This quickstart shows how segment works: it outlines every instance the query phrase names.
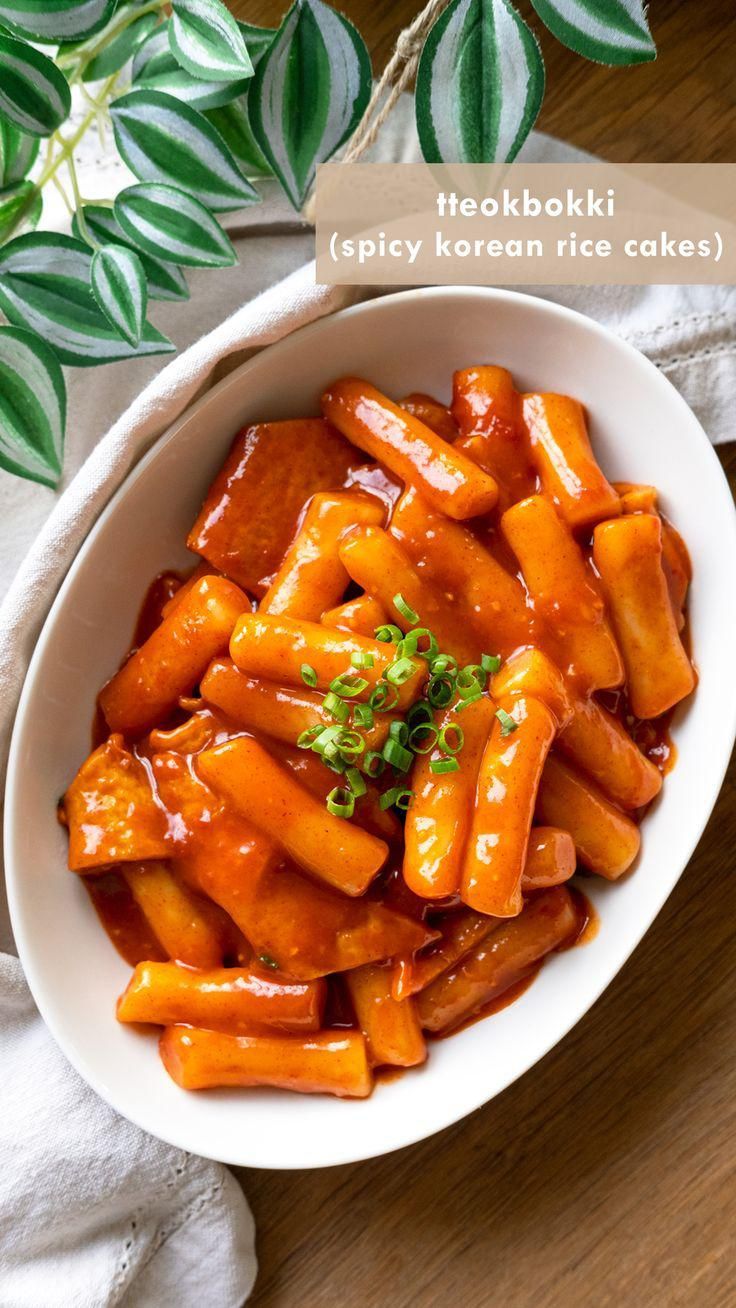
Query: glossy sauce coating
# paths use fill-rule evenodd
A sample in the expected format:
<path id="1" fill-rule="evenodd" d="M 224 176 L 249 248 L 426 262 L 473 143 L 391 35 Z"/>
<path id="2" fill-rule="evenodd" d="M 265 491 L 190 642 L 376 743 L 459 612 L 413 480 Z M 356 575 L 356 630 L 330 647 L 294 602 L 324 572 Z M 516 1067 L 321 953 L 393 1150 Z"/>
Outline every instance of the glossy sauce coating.
<path id="1" fill-rule="evenodd" d="M 427 1035 L 441 1036 L 510 1004 L 532 982 L 547 955 L 595 936 L 596 917 L 572 882 L 577 867 L 613 881 L 635 867 L 643 819 L 675 757 L 669 734 L 670 709 L 696 684 L 687 646 L 686 602 L 692 573 L 684 542 L 659 513 L 655 487 L 608 481 L 594 458 L 581 405 L 559 394 L 520 395 L 508 370 L 483 363 L 455 374 L 451 410 L 431 396 L 413 393 L 402 407 L 355 377 L 336 381 L 323 400 L 329 418 L 260 424 L 242 431 L 209 492 L 188 541 L 202 556 L 189 575 L 164 572 L 148 590 L 128 660 L 102 691 L 93 749 L 58 807 L 69 834 L 69 867 L 82 876 L 104 927 L 134 972 L 117 1010 L 120 1021 L 162 1027 L 161 1056 L 168 1073 L 183 1088 L 267 1086 L 364 1098 L 376 1082 L 427 1060 Z M 437 655 L 450 676 L 450 702 L 432 699 Z"/>

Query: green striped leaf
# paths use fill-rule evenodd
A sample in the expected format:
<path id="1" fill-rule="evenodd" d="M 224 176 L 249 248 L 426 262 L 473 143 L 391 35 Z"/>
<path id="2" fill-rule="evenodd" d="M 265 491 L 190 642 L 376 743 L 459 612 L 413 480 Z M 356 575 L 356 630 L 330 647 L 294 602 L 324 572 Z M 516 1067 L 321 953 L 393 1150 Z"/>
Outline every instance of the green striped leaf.
<path id="1" fill-rule="evenodd" d="M 136 249 L 147 280 L 149 299 L 167 301 L 188 300 L 189 292 L 184 275 L 179 267 L 148 255 Z M 86 205 L 82 211 L 86 226 L 92 236 L 101 244 L 112 243 L 134 249 L 133 244 L 116 221 L 112 209 L 99 205 Z M 72 225 L 73 234 L 79 239 L 83 240 L 78 214 L 74 214 Z"/>
<path id="2" fill-rule="evenodd" d="M 70 112 L 71 96 L 69 85 L 61 72 L 49 58 L 28 44 L 6 33 L 0 32 L 0 115 L 24 132 L 37 136 L 50 136 L 64 121 Z"/>
<path id="3" fill-rule="evenodd" d="M 219 0 L 172 0 L 172 16 L 169 29 L 169 38 L 172 52 L 181 66 L 194 76 L 200 76 L 210 81 L 228 81 L 253 75 L 253 66 L 242 34 L 236 21 Z"/>
<path id="4" fill-rule="evenodd" d="M 203 110 L 224 105 L 243 94 L 249 86 L 249 79 L 241 78 L 234 81 L 208 81 L 194 76 L 181 66 L 172 53 L 169 45 L 168 22 L 160 25 L 142 44 L 136 53 L 133 64 L 132 77 L 134 87 L 156 90 L 169 94 L 198 110 Z"/>
<path id="5" fill-rule="evenodd" d="M 244 40 L 254 69 L 271 44 L 276 34 L 274 29 L 261 27 L 237 20 L 237 25 Z"/>
<path id="6" fill-rule="evenodd" d="M 157 22 L 157 15 L 149 12 L 123 28 L 84 68 L 82 79 L 85 83 L 107 78 L 124 67 L 128 60 L 132 58 L 142 41 L 155 29 Z"/>
<path id="7" fill-rule="evenodd" d="M 5 119 L 0 116 L 0 187 L 6 187 L 22 180 L 26 177 L 37 157 L 40 145 L 38 137 L 26 135 Z"/>
<path id="8" fill-rule="evenodd" d="M 94 253 L 91 265 L 91 287 L 96 300 L 104 315 L 119 334 L 132 346 L 137 347 L 140 341 L 145 319 L 147 304 L 147 295 L 145 275 L 140 259 L 134 251 L 124 246 L 110 245 L 101 248 Z"/>
<path id="9" fill-rule="evenodd" d="M 205 115 L 224 140 L 242 172 L 248 177 L 265 177 L 272 173 L 271 166 L 256 141 L 251 125 L 248 107 L 248 95 L 244 95 L 221 107 L 210 109 Z"/>
<path id="10" fill-rule="evenodd" d="M 59 43 L 74 42 L 93 34 L 105 26 L 114 13 L 118 0 L 0 0 L 0 21 L 29 38 L 48 43 Z"/>
<path id="11" fill-rule="evenodd" d="M 41 215 L 43 202 L 41 194 L 31 180 L 24 180 L 0 192 L 0 245 L 17 229 L 36 227 Z"/>
<path id="12" fill-rule="evenodd" d="M 97 305 L 90 286 L 91 253 L 88 247 L 72 237 L 53 233 L 33 233 L 16 238 L 0 250 L 0 308 L 12 324 L 38 333 L 53 349 L 62 364 L 91 366 L 129 358 L 172 352 L 175 346 L 149 323 L 145 324 L 139 346 L 135 349 L 119 337 Z"/>
<path id="13" fill-rule="evenodd" d="M 133 173 L 143 181 L 155 181 L 182 187 L 212 211 L 228 211 L 259 201 L 258 193 L 243 176 L 226 145 L 215 129 L 200 113 L 165 93 L 142 89 L 133 91 L 111 104 L 110 111 L 118 151 Z"/>
<path id="14" fill-rule="evenodd" d="M 417 126 L 422 152 L 427 162 L 460 162 L 483 163 L 513 160 L 530 132 L 541 105 L 544 92 L 544 67 L 537 41 L 508 0 L 452 0 L 431 29 L 420 58 L 416 82 L 415 105 Z"/>
<path id="15" fill-rule="evenodd" d="M 609 65 L 628 65 L 654 60 L 657 52 L 646 19 L 646 7 L 642 0 L 532 0 L 533 6 L 544 23 L 559 41 L 577 53 L 593 61 Z"/>
<path id="16" fill-rule="evenodd" d="M 114 209 L 115 217 L 129 239 L 144 252 L 187 266 L 198 267 L 221 267 L 236 264 L 237 258 L 231 242 L 208 209 L 193 197 L 172 186 L 150 183 L 131 186 L 122 191 L 115 200 Z"/>
<path id="17" fill-rule="evenodd" d="M 248 104 L 251 122 L 256 141 L 295 207 L 301 208 L 313 182 L 317 165 L 330 158 L 356 127 L 370 96 L 371 72 L 369 55 L 359 33 L 348 20 L 320 0 L 295 0 L 272 42 L 259 62 Z"/>
<path id="18" fill-rule="evenodd" d="M 0 327 L 0 467 L 15 475 L 55 488 L 61 473 L 64 431 L 66 418 L 66 391 L 61 367 L 52 350 L 34 333 L 14 327 Z"/>

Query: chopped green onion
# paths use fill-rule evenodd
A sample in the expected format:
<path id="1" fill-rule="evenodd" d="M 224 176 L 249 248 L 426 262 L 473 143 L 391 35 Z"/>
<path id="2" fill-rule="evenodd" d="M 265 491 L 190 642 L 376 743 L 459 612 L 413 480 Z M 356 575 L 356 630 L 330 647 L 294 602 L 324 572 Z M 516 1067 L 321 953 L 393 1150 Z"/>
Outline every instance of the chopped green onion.
<path id="1" fill-rule="evenodd" d="M 379 777 L 385 769 L 386 765 L 386 761 L 381 753 L 374 751 L 368 751 L 365 755 L 362 764 L 362 769 L 365 774 L 374 780 Z"/>
<path id="2" fill-rule="evenodd" d="M 258 955 L 258 960 L 262 965 L 271 969 L 278 969 L 279 965 L 277 961 L 267 954 Z"/>
<path id="3" fill-rule="evenodd" d="M 376 712 L 386 712 L 391 710 L 398 704 L 399 698 L 399 694 L 397 689 L 386 681 L 382 680 L 377 685 L 369 697 L 368 704 Z"/>
<path id="4" fill-rule="evenodd" d="M 477 702 L 484 697 L 480 689 L 475 692 L 467 695 L 456 703 L 454 707 L 454 712 L 459 713 L 472 704 Z"/>
<path id="5" fill-rule="evenodd" d="M 347 722 L 349 715 L 349 706 L 343 699 L 333 692 L 331 690 L 325 697 L 322 702 L 322 707 L 335 718 L 338 722 L 343 723 Z"/>
<path id="6" fill-rule="evenodd" d="M 313 751 L 319 754 L 324 754 L 325 750 L 329 744 L 334 742 L 343 729 L 339 724 L 327 727 L 323 727 L 320 733 L 314 740 L 312 744 Z"/>
<path id="7" fill-rule="evenodd" d="M 374 724 L 374 714 L 373 710 L 369 704 L 359 704 L 354 706 L 353 711 L 353 721 L 354 725 L 369 730 L 373 728 Z"/>
<path id="8" fill-rule="evenodd" d="M 348 765 L 347 762 L 342 756 L 339 751 L 330 749 L 329 751 L 322 755 L 322 762 L 328 769 L 338 774 L 345 774 Z"/>
<path id="9" fill-rule="evenodd" d="M 438 653 L 439 648 L 436 638 L 428 628 L 418 627 L 408 632 L 399 644 L 397 652 L 403 656 L 410 656 L 417 655 L 431 662 Z M 419 648 L 420 642 L 426 640 L 426 648 Z"/>
<path id="10" fill-rule="evenodd" d="M 493 655 L 483 654 L 481 657 L 481 665 L 483 669 L 487 674 L 492 676 L 499 671 L 502 661 L 500 655 Z"/>
<path id="11" fill-rule="evenodd" d="M 410 727 L 418 725 L 421 723 L 433 723 L 433 711 L 431 706 L 427 700 L 418 700 L 409 708 L 406 719 Z"/>
<path id="12" fill-rule="evenodd" d="M 408 789 L 403 789 L 399 787 L 395 787 L 388 790 L 381 795 L 379 801 L 379 806 L 384 811 L 393 806 L 395 806 L 405 811 L 408 809 L 412 795 L 412 791 Z"/>
<path id="13" fill-rule="evenodd" d="M 413 625 L 417 624 L 419 620 L 419 615 L 411 607 L 400 593 L 396 593 L 393 600 L 394 606 L 400 615 L 409 623 Z"/>
<path id="14" fill-rule="evenodd" d="M 445 672 L 431 677 L 427 690 L 427 697 L 431 705 L 436 708 L 446 707 L 450 702 L 454 693 L 454 680 Z"/>
<path id="15" fill-rule="evenodd" d="M 442 774 L 451 773 L 459 770 L 460 765 L 457 759 L 453 757 L 451 758 L 446 758 L 430 761 L 430 767 L 431 771 L 436 774 Z"/>
<path id="16" fill-rule="evenodd" d="M 312 688 L 317 687 L 318 677 L 316 671 L 312 666 L 306 663 L 302 663 L 300 667 L 300 672 L 302 679 L 306 685 Z"/>
<path id="17" fill-rule="evenodd" d="M 384 745 L 383 756 L 387 763 L 403 772 L 407 772 L 413 761 L 413 756 L 410 750 L 407 749 L 396 740 L 389 737 Z"/>
<path id="18" fill-rule="evenodd" d="M 513 732 L 517 729 L 518 725 L 512 717 L 503 709 L 498 708 L 495 715 L 501 725 L 501 736 L 505 737 Z"/>
<path id="19" fill-rule="evenodd" d="M 302 731 L 298 737 L 296 743 L 298 748 L 303 749 L 312 748 L 315 741 L 322 733 L 326 728 L 320 723 Z"/>
<path id="20" fill-rule="evenodd" d="M 445 753 L 453 755 L 458 753 L 462 750 L 464 743 L 464 733 L 460 727 L 455 724 L 451 723 L 441 728 L 438 738 L 438 745 Z M 451 741 L 450 736 L 452 732 L 455 741 Z"/>
<path id="21" fill-rule="evenodd" d="M 367 790 L 366 783 L 363 776 L 357 767 L 352 766 L 347 768 L 345 776 L 347 782 L 353 795 L 357 798 L 365 794 Z"/>
<path id="22" fill-rule="evenodd" d="M 328 795 L 326 801 L 326 806 L 328 810 L 332 815 L 343 818 L 349 818 L 353 816 L 355 804 L 355 797 L 350 791 L 343 787 L 335 787 Z"/>
<path id="23" fill-rule="evenodd" d="M 458 672 L 456 680 L 456 689 L 461 698 L 466 698 L 485 688 L 487 677 L 485 670 L 479 665 L 468 664 Z"/>
<path id="24" fill-rule="evenodd" d="M 391 723 L 389 730 L 389 736 L 398 741 L 399 744 L 406 745 L 409 735 L 409 728 L 404 721 L 398 720 Z"/>
<path id="25" fill-rule="evenodd" d="M 409 734 L 408 745 L 416 754 L 427 754 L 433 749 L 438 739 L 439 731 L 433 723 L 424 721 L 413 727 Z M 427 733 L 426 737 L 421 733 Z"/>
<path id="26" fill-rule="evenodd" d="M 345 757 L 351 758 L 356 757 L 364 751 L 365 747 L 365 739 L 356 731 L 343 730 L 336 739 L 335 744 L 340 753 Z"/>
<path id="27" fill-rule="evenodd" d="M 359 669 L 364 668 L 373 668 L 375 660 L 373 654 L 369 652 L 356 651 L 351 654 L 351 662 L 352 666 Z"/>
<path id="28" fill-rule="evenodd" d="M 375 629 L 375 635 L 377 640 L 384 643 L 399 643 L 403 638 L 403 633 L 399 627 L 393 624 L 383 624 Z"/>
<path id="29" fill-rule="evenodd" d="M 396 686 L 402 685 L 409 680 L 416 670 L 417 666 L 410 658 L 403 657 L 398 659 L 387 667 L 384 674 L 387 681 Z"/>
<path id="30" fill-rule="evenodd" d="M 353 673 L 336 677 L 331 682 L 329 688 L 332 693 L 342 698 L 352 698 L 356 697 L 368 688 L 369 682 L 364 678 L 355 676 Z"/>
<path id="31" fill-rule="evenodd" d="M 457 675 L 458 667 L 458 662 L 456 658 L 450 654 L 442 653 L 436 656 L 430 664 L 430 674 L 435 675 L 446 673 L 448 676 L 453 677 Z"/>

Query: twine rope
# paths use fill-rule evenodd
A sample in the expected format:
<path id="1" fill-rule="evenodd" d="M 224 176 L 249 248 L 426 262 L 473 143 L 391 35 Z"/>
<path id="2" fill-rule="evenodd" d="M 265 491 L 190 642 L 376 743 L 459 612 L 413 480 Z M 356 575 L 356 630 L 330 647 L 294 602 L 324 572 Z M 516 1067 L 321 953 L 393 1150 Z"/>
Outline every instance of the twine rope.
<path id="1" fill-rule="evenodd" d="M 427 35 L 434 22 L 449 0 L 430 0 L 409 25 L 399 34 L 392 54 L 372 92 L 369 102 L 343 157 L 342 163 L 355 163 L 372 146 L 399 99 L 415 77 L 421 52 Z M 304 217 L 311 223 L 314 219 L 314 192 L 304 210 Z"/>

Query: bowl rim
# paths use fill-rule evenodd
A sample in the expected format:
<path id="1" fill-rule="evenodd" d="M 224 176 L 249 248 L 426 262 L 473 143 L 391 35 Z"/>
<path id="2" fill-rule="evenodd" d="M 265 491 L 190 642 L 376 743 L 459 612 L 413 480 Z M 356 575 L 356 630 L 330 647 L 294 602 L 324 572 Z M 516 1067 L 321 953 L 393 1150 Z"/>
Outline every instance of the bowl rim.
<path id="1" fill-rule="evenodd" d="M 187 1126 L 154 1131 L 144 1117 L 120 1102 L 121 1097 L 102 1080 L 79 1043 L 68 1037 L 54 1016 L 48 981 L 35 964 L 21 901 L 21 873 L 15 867 L 16 812 L 21 783 L 20 757 L 39 665 L 54 634 L 55 621 L 78 572 L 109 518 L 116 512 L 119 503 L 186 423 L 196 421 L 208 404 L 240 385 L 267 353 L 272 357 L 293 346 L 295 339 L 322 332 L 336 321 L 378 312 L 400 300 L 442 300 L 460 297 L 496 302 L 524 302 L 530 310 L 585 329 L 624 354 L 633 368 L 643 369 L 655 383 L 668 389 L 699 443 L 702 456 L 717 474 L 724 495 L 723 507 L 730 505 L 730 515 L 726 515 L 732 555 L 736 559 L 736 510 L 726 478 L 712 444 L 700 422 L 677 389 L 649 358 L 608 328 L 577 310 L 526 292 L 491 287 L 458 285 L 409 288 L 386 295 L 374 296 L 303 325 L 244 362 L 184 410 L 149 447 L 112 494 L 79 547 L 46 616 L 26 672 L 12 730 L 5 787 L 4 850 L 9 913 L 18 953 L 33 999 L 49 1031 L 69 1062 L 105 1103 L 141 1129 L 175 1147 L 193 1152 Z M 705 830 L 721 790 L 736 735 L 736 680 L 725 712 L 720 721 L 718 757 L 711 759 L 713 782 L 711 797 L 686 848 L 677 853 L 677 874 L 669 878 L 649 923 L 633 942 L 617 953 L 615 965 L 610 964 L 584 988 L 583 998 L 572 1006 L 569 1018 L 540 1043 L 503 1085 L 488 1093 L 481 1082 L 472 1103 L 463 1102 L 459 1109 L 447 1103 L 428 1126 L 419 1122 L 400 1140 L 380 1149 L 357 1145 L 348 1158 L 338 1153 L 310 1162 L 255 1161 L 230 1149 L 230 1156 L 215 1155 L 224 1163 L 275 1170 L 311 1169 L 359 1162 L 407 1147 L 446 1129 L 495 1098 L 555 1048 L 598 1001 L 650 929 L 685 870 Z M 736 654 L 736 622 L 732 624 L 731 640 Z"/>

